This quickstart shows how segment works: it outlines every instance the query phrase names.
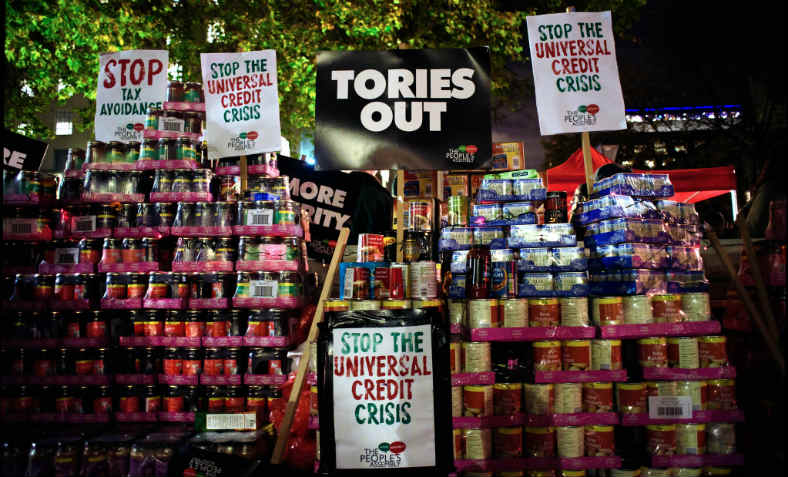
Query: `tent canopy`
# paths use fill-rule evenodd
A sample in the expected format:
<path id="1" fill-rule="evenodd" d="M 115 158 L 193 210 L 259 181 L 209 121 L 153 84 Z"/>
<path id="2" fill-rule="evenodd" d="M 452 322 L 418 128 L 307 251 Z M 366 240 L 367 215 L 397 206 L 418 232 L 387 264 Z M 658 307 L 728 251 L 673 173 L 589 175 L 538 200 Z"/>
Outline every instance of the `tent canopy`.
<path id="1" fill-rule="evenodd" d="M 736 180 L 733 165 L 709 168 L 665 170 L 652 170 L 648 171 L 634 170 L 634 172 L 644 172 L 658 174 L 668 174 L 676 192 L 671 199 L 682 202 L 694 203 L 709 199 L 729 192 L 736 189 Z M 578 149 L 563 163 L 547 170 L 548 191 L 565 191 L 570 199 L 578 185 L 585 183 L 584 163 L 582 150 Z M 594 172 L 601 166 L 613 162 L 591 147 L 592 164 Z"/>

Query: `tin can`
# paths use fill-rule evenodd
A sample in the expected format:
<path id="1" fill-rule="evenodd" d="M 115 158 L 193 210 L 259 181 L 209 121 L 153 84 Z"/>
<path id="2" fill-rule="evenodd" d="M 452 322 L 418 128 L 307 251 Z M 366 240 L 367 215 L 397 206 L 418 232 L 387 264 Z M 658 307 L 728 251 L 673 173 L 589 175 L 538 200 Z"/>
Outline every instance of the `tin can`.
<path id="1" fill-rule="evenodd" d="M 383 234 L 361 233 L 358 234 L 357 255 L 356 262 L 381 262 L 383 259 Z"/>
<path id="2" fill-rule="evenodd" d="M 552 414 L 554 410 L 555 393 L 553 384 L 536 384 L 524 383 L 524 393 L 525 409 L 527 414 L 542 415 Z"/>
<path id="3" fill-rule="evenodd" d="M 624 322 L 626 324 L 648 324 L 654 322 L 651 306 L 651 301 L 647 295 L 623 296 Z"/>
<path id="4" fill-rule="evenodd" d="M 617 408 L 620 413 L 625 414 L 641 414 L 647 412 L 647 389 L 645 383 L 616 383 L 617 399 Z"/>
<path id="5" fill-rule="evenodd" d="M 354 267 L 345 269 L 344 292 L 344 298 L 351 299 L 368 300 L 370 297 L 370 269 L 363 267 Z"/>
<path id="6" fill-rule="evenodd" d="M 448 226 L 467 226 L 469 214 L 468 214 L 470 202 L 468 196 L 449 196 L 447 200 L 448 218 Z"/>
<path id="7" fill-rule="evenodd" d="M 500 427 L 494 429 L 494 454 L 497 458 L 510 457 L 522 457 L 523 451 L 523 433 L 521 427 Z"/>
<path id="8" fill-rule="evenodd" d="M 523 391 L 521 383 L 497 383 L 493 385 L 493 397 L 494 415 L 499 416 L 518 414 L 522 413 L 522 401 Z"/>
<path id="9" fill-rule="evenodd" d="M 372 278 L 371 277 L 374 296 L 377 299 L 385 300 L 391 298 L 390 287 L 390 283 L 391 271 L 389 267 L 385 266 L 377 266 L 374 271 Z M 403 298 L 400 294 L 400 299 Z"/>
<path id="10" fill-rule="evenodd" d="M 568 340 L 562 342 L 562 357 L 564 370 L 571 371 L 583 371 L 591 368 L 591 340 Z"/>
<path id="11" fill-rule="evenodd" d="M 436 263 L 431 261 L 411 262 L 409 269 L 410 281 L 409 279 L 410 289 L 409 297 L 415 299 L 432 299 L 438 297 L 437 288 L 438 278 L 436 274 Z"/>
<path id="12" fill-rule="evenodd" d="M 462 386 L 452 386 L 451 404 L 452 406 L 452 417 L 463 417 L 463 393 L 464 391 Z"/>
<path id="13" fill-rule="evenodd" d="M 450 342 L 450 366 L 451 374 L 455 374 L 462 373 L 462 343 L 459 341 L 454 341 L 454 340 Z M 456 336 L 452 336 L 453 339 L 457 338 Z"/>
<path id="14" fill-rule="evenodd" d="M 494 328 L 499 326 L 499 308 L 497 299 L 478 299 L 474 300 L 468 300 L 468 322 L 470 328 Z"/>
<path id="15" fill-rule="evenodd" d="M 463 429 L 453 429 L 453 441 L 454 445 L 453 450 L 454 460 L 460 460 L 464 459 L 465 451 L 465 446 L 463 433 Z"/>
<path id="16" fill-rule="evenodd" d="M 555 298 L 533 298 L 528 300 L 528 308 L 529 326 L 534 327 L 557 327 L 560 323 L 559 299 Z"/>
<path id="17" fill-rule="evenodd" d="M 666 396 L 676 396 L 678 391 L 677 383 L 674 381 L 650 381 L 646 383 L 647 397 Z"/>
<path id="18" fill-rule="evenodd" d="M 410 264 L 396 262 L 390 264 L 390 276 L 389 280 L 390 294 L 391 298 L 412 298 L 410 284 Z"/>
<path id="19" fill-rule="evenodd" d="M 589 383 L 583 383 L 583 412 L 592 413 L 610 412 L 613 411 L 613 387 L 612 383 L 606 382 L 591 382 Z"/>
<path id="20" fill-rule="evenodd" d="M 738 408 L 737 404 L 736 395 L 735 380 L 731 379 L 708 380 L 707 387 L 707 408 L 710 410 L 734 410 Z"/>
<path id="21" fill-rule="evenodd" d="M 690 396 L 692 400 L 693 411 L 702 411 L 706 410 L 708 397 L 707 390 L 707 383 L 704 381 L 677 381 L 676 386 L 677 390 L 675 395 L 682 396 Z"/>
<path id="22" fill-rule="evenodd" d="M 463 415 L 472 417 L 485 417 L 493 415 L 493 386 L 489 385 L 481 386 L 463 386 Z"/>
<path id="23" fill-rule="evenodd" d="M 557 383 L 554 385 L 555 397 L 555 402 L 554 406 L 556 414 L 570 414 L 579 413 L 583 411 L 582 398 L 582 383 Z"/>
<path id="24" fill-rule="evenodd" d="M 700 365 L 698 339 L 695 337 L 672 337 L 667 339 L 667 345 L 668 363 L 672 368 L 697 369 Z"/>
<path id="25" fill-rule="evenodd" d="M 463 354 L 463 371 L 467 373 L 482 372 L 488 372 L 492 370 L 491 363 L 491 347 L 489 342 L 462 342 Z"/>
<path id="26" fill-rule="evenodd" d="M 503 299 L 499 301 L 500 305 L 499 307 L 501 316 L 502 326 L 506 328 L 513 328 L 528 327 L 528 300 L 520 298 L 510 298 L 508 299 Z"/>
<path id="27" fill-rule="evenodd" d="M 676 442 L 676 424 L 668 425 L 650 425 L 646 426 L 647 444 L 647 452 L 651 455 L 672 455 L 676 454 L 677 447 Z"/>
<path id="28" fill-rule="evenodd" d="M 380 300 L 351 300 L 350 303 L 350 311 L 369 311 L 380 310 L 382 306 Z"/>
<path id="29" fill-rule="evenodd" d="M 588 305 L 588 298 L 584 297 L 565 297 L 559 298 L 560 318 L 560 322 L 561 326 L 576 327 L 588 326 L 589 322 Z"/>
<path id="30" fill-rule="evenodd" d="M 677 294 L 664 294 L 660 295 L 653 295 L 651 299 L 654 322 L 659 323 L 674 323 L 682 321 L 681 302 L 681 296 Z"/>
<path id="31" fill-rule="evenodd" d="M 560 426 L 555 428 L 558 458 L 576 458 L 583 457 L 585 453 L 584 442 L 584 430 L 583 426 Z"/>
<path id="32" fill-rule="evenodd" d="M 642 338 L 637 340 L 638 356 L 638 361 L 641 367 L 668 367 L 667 346 L 667 339 L 664 337 L 655 337 L 651 338 Z"/>
<path id="33" fill-rule="evenodd" d="M 733 423 L 709 423 L 707 426 L 707 450 L 708 454 L 725 455 L 736 453 L 736 441 L 735 428 Z"/>
<path id="34" fill-rule="evenodd" d="M 709 297 L 708 293 L 700 292 L 702 293 L 686 293 L 681 295 L 681 309 L 683 313 L 684 321 L 692 322 L 701 321 L 707 321 L 711 319 L 711 310 Z"/>
<path id="35" fill-rule="evenodd" d="M 517 285 L 518 279 L 517 266 L 516 262 L 512 260 L 506 261 L 501 261 L 495 260 L 495 255 L 493 255 L 493 260 L 491 263 L 490 289 L 489 293 L 491 297 L 501 298 L 516 297 L 518 293 Z"/>
<path id="36" fill-rule="evenodd" d="M 477 460 L 478 459 L 488 459 L 492 457 L 492 435 L 490 429 L 463 429 L 463 439 L 465 443 L 465 458 Z"/>
<path id="37" fill-rule="evenodd" d="M 430 201 L 422 200 L 408 200 L 408 213 L 407 220 L 404 227 L 409 230 L 426 230 L 428 231 L 432 229 L 432 204 Z"/>
<path id="38" fill-rule="evenodd" d="M 592 341 L 592 351 L 591 370 L 618 370 L 622 369 L 621 340 L 608 340 L 596 339 Z"/>
<path id="39" fill-rule="evenodd" d="M 467 313 L 466 302 L 463 300 L 454 300 L 450 299 L 448 302 L 448 307 L 449 323 L 452 325 L 458 325 L 466 328 L 468 323 L 467 318 Z"/>
<path id="40" fill-rule="evenodd" d="M 592 299 L 592 315 L 595 324 L 599 326 L 617 325 L 624 323 L 624 306 L 622 297 L 601 297 Z"/>
<path id="41" fill-rule="evenodd" d="M 611 456 L 615 455 L 615 447 L 614 426 L 592 425 L 587 425 L 584 430 L 585 434 L 585 447 L 586 455 L 590 457 L 601 456 Z"/>
<path id="42" fill-rule="evenodd" d="M 561 350 L 561 341 L 536 341 L 532 343 L 532 350 L 534 371 L 560 371 L 562 367 Z"/>
<path id="43" fill-rule="evenodd" d="M 723 367 L 728 365 L 728 359 L 726 347 L 726 336 L 702 336 L 698 338 L 698 349 L 701 368 Z"/>
<path id="44" fill-rule="evenodd" d="M 525 427 L 525 457 L 555 457 L 555 428 L 551 427 Z"/>
<path id="45" fill-rule="evenodd" d="M 385 310 L 401 310 L 410 309 L 414 306 L 411 300 L 403 300 L 387 299 L 382 301 L 381 308 Z"/>
<path id="46" fill-rule="evenodd" d="M 350 302 L 345 300 L 330 298 L 325 301 L 324 306 L 324 312 L 342 312 L 350 310 Z"/>

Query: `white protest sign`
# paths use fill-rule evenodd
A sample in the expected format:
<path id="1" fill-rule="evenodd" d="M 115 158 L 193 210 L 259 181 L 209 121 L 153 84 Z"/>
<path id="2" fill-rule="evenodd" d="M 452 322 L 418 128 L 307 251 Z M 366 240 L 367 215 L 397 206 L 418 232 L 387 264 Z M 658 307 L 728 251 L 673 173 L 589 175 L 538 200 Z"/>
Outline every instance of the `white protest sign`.
<path id="1" fill-rule="evenodd" d="M 431 333 L 429 325 L 400 327 L 338 328 L 333 330 L 333 346 L 334 352 L 333 377 L 334 421 L 337 469 L 379 469 L 435 466 L 436 462 L 435 443 L 433 378 Z"/>
<path id="2" fill-rule="evenodd" d="M 277 80 L 276 51 L 272 50 L 235 53 L 201 53 L 201 64 L 206 111 L 206 128 L 204 136 L 208 144 L 208 153 L 211 158 L 217 158 L 280 151 L 281 143 Z"/>
<path id="3" fill-rule="evenodd" d="M 152 105 L 161 109 L 166 98 L 167 86 L 168 50 L 127 50 L 118 52 L 102 54 L 100 58 L 96 98 L 95 135 L 96 140 L 105 142 L 114 141 L 142 141 L 147 108 Z"/>
<path id="4" fill-rule="evenodd" d="M 618 71 L 612 26 L 611 13 L 606 11 L 550 14 L 527 17 L 528 34 L 534 78 L 537 106 L 541 135 L 578 132 L 626 129 L 625 109 Z"/>

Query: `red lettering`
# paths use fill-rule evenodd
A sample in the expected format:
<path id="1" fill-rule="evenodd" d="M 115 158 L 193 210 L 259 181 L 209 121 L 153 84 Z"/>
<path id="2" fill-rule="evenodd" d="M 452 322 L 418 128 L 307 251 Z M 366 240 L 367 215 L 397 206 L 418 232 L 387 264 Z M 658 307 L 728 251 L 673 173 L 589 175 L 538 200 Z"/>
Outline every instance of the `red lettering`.
<path id="1" fill-rule="evenodd" d="M 398 374 L 395 367 L 396 367 L 397 363 L 396 357 L 392 355 L 388 355 L 390 356 L 387 356 L 387 362 L 389 369 L 388 375 L 398 376 Z"/>
<path id="2" fill-rule="evenodd" d="M 121 81 L 120 85 L 125 87 L 126 83 L 126 67 L 130 61 L 129 59 L 123 59 L 118 61 L 121 66 Z"/>
<path id="3" fill-rule="evenodd" d="M 132 62 L 130 69 L 130 79 L 132 84 L 136 85 L 140 84 L 143 80 L 145 75 L 145 68 L 144 63 L 141 59 L 137 59 Z M 135 76 L 135 72 L 137 73 Z"/>
<path id="4" fill-rule="evenodd" d="M 377 400 L 385 400 L 386 390 L 386 381 L 385 379 L 381 379 L 376 381 L 376 392 Z"/>
<path id="5" fill-rule="evenodd" d="M 375 388 L 375 384 L 372 380 L 368 379 L 365 379 L 364 382 L 365 391 L 366 391 L 364 400 L 375 400 L 374 393 L 373 395 Z"/>
<path id="6" fill-rule="evenodd" d="M 417 359 L 415 359 L 412 361 L 410 373 L 413 376 L 421 375 L 422 374 Z"/>
<path id="7" fill-rule="evenodd" d="M 397 381 L 390 379 L 386 381 L 387 393 L 387 399 L 390 400 L 396 399 L 398 397 L 398 393 L 400 395 L 399 399 L 403 399 L 402 394 L 402 387 L 398 385 Z M 393 386 L 393 391 L 391 390 Z"/>
<path id="8" fill-rule="evenodd" d="M 367 370 L 366 374 L 369 376 L 374 376 L 373 367 L 374 369 L 375 364 L 375 360 L 376 358 L 372 356 L 367 356 L 363 358 L 366 364 L 366 368 Z"/>
<path id="9" fill-rule="evenodd" d="M 412 393 L 412 384 L 414 380 L 412 379 L 404 379 L 405 383 L 407 386 L 407 399 L 411 399 L 413 398 Z"/>
<path id="10" fill-rule="evenodd" d="M 358 362 L 358 357 L 354 356 L 351 360 L 350 356 L 345 358 L 346 374 L 348 377 L 352 373 L 353 377 L 357 377 L 359 369 Z"/>
<path id="11" fill-rule="evenodd" d="M 228 107 L 227 102 L 227 96 L 229 95 L 222 95 L 220 101 L 223 108 L 227 108 Z"/>
<path id="12" fill-rule="evenodd" d="M 243 78 L 244 87 L 245 89 L 249 89 L 254 86 L 251 86 L 250 88 L 250 77 L 246 75 L 244 75 Z"/>
<path id="13" fill-rule="evenodd" d="M 111 71 L 111 67 L 114 67 L 117 63 L 115 59 L 110 59 L 105 66 L 105 73 L 106 77 L 102 85 L 106 88 L 111 88 L 115 86 L 115 78 Z"/>
<path id="14" fill-rule="evenodd" d="M 423 375 L 426 376 L 430 375 L 432 374 L 429 368 L 428 363 L 427 356 L 423 356 Z"/>
<path id="15" fill-rule="evenodd" d="M 362 399 L 362 395 L 359 391 L 357 394 L 356 387 L 358 385 L 362 385 L 361 381 L 354 381 L 351 388 L 353 397 L 356 400 L 360 400 Z"/>
<path id="16" fill-rule="evenodd" d="M 560 66 L 560 60 L 556 59 L 552 61 L 552 67 L 554 74 L 559 75 L 560 73 L 559 64 Z"/>
<path id="17" fill-rule="evenodd" d="M 565 59 L 561 59 L 561 63 L 563 67 L 563 73 L 565 74 L 569 73 L 569 69 L 570 63 L 568 59 L 564 58 Z"/>
<path id="18" fill-rule="evenodd" d="M 581 41 L 580 40 L 577 44 L 578 55 L 584 55 L 586 54 L 585 49 L 585 43 Z"/>
<path id="19" fill-rule="evenodd" d="M 376 375 L 380 377 L 385 375 L 385 356 L 378 356 L 376 360 L 377 364 L 376 369 L 377 373 Z"/>
<path id="20" fill-rule="evenodd" d="M 148 74 L 148 78 L 147 83 L 150 87 L 153 81 L 153 77 L 158 74 L 163 70 L 163 65 L 161 61 L 157 59 L 153 59 L 149 61 Z"/>

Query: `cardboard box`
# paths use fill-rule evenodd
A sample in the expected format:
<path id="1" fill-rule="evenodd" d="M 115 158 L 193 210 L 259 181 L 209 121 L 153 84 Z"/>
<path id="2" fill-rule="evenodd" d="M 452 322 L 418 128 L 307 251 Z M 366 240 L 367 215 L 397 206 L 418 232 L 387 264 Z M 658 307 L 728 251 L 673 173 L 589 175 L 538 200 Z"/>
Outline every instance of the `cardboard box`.
<path id="1" fill-rule="evenodd" d="M 499 143 L 493 143 L 493 159 L 491 165 L 491 170 L 516 170 L 525 168 L 525 154 L 523 142 L 501 142 Z"/>
<path id="2" fill-rule="evenodd" d="M 433 198 L 437 190 L 437 175 L 436 171 L 405 171 L 404 194 L 404 198 Z"/>
<path id="3" fill-rule="evenodd" d="M 469 196 L 469 178 L 467 174 L 450 174 L 445 171 L 441 171 L 441 180 L 443 191 L 443 200 L 447 200 L 448 197 L 453 196 Z"/>

